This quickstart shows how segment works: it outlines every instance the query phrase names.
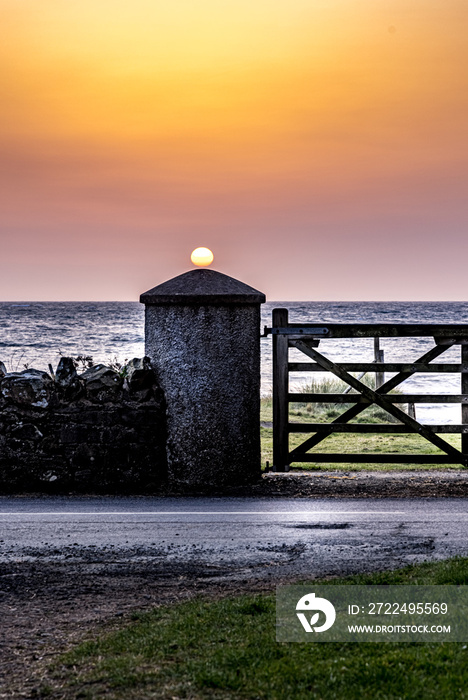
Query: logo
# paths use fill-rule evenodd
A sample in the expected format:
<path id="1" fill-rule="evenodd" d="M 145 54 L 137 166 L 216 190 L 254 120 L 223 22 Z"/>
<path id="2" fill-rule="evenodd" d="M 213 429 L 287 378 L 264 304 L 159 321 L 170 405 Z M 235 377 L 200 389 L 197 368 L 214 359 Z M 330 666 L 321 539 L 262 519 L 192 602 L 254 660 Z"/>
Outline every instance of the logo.
<path id="1" fill-rule="evenodd" d="M 300 611 L 313 612 L 309 622 L 304 612 L 297 612 L 297 616 L 306 632 L 323 632 L 331 628 L 335 621 L 336 617 L 336 612 L 332 603 L 325 598 L 315 597 L 315 593 L 309 593 L 300 598 L 296 606 L 296 611 Z M 325 622 L 320 626 L 314 626 L 318 621 L 320 616 L 320 612 L 324 613 L 325 617 Z"/>

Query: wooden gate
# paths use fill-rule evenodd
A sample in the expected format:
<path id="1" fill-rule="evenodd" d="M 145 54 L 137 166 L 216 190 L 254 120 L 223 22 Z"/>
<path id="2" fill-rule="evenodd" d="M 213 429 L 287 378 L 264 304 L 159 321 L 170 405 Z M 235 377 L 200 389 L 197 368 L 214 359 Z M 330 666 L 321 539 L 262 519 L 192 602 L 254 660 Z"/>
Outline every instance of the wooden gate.
<path id="1" fill-rule="evenodd" d="M 273 337 L 273 467 L 275 471 L 287 471 L 293 462 L 324 463 L 328 462 L 353 463 L 371 462 L 380 463 L 457 464 L 468 466 L 468 325 L 450 324 L 312 324 L 288 323 L 288 309 L 274 309 L 271 327 L 264 330 Z M 326 338 L 384 338 L 431 337 L 435 343 L 433 347 L 412 363 L 390 362 L 334 362 L 318 351 L 320 340 Z M 337 432 L 344 433 L 417 433 L 441 450 L 442 454 L 319 453 L 309 451 L 330 435 Z M 417 372 L 422 373 L 461 373 L 461 394 L 389 394 L 390 391 Z M 359 393 L 320 394 L 316 393 L 294 393 L 289 391 L 289 372 L 330 372 Z M 461 403 L 461 424 L 423 425 L 394 404 Z M 289 404 L 293 402 L 338 403 L 354 404 L 333 421 L 325 423 L 298 423 L 289 421 Z M 351 423 L 350 421 L 372 404 L 381 407 L 399 422 L 390 424 L 382 423 Z M 370 388 L 354 376 L 350 372 L 397 373 L 374 390 Z M 461 363 L 453 364 L 432 362 L 455 344 L 460 346 Z M 313 433 L 301 444 L 290 451 L 288 437 L 292 433 Z M 446 433 L 461 433 L 461 451 L 453 446 L 439 435 Z M 292 346 L 308 357 L 309 362 L 289 362 L 289 350 Z"/>

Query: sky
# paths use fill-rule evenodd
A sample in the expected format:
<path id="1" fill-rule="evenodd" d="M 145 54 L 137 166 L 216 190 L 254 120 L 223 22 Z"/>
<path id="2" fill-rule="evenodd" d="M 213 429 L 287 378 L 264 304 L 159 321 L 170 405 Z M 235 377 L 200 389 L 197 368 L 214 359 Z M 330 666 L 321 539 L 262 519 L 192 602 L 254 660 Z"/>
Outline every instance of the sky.
<path id="1" fill-rule="evenodd" d="M 0 0 L 0 300 L 138 300 L 140 293 L 191 268 L 190 251 L 202 245 L 214 251 L 213 268 L 258 288 L 272 300 L 465 300 L 468 287 L 468 2 L 462 0 L 141 0 Z"/>

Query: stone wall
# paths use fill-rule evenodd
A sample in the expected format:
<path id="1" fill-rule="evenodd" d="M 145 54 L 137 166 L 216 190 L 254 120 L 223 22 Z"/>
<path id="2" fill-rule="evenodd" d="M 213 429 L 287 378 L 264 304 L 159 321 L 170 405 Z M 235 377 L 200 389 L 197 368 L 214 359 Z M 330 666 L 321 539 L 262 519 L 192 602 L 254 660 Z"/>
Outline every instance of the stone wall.
<path id="1" fill-rule="evenodd" d="M 149 493 L 167 479 L 166 454 L 166 425 L 164 397 L 147 358 L 133 360 L 118 371 L 103 365 L 92 366 L 78 375 L 73 358 L 62 358 L 54 374 L 32 369 L 8 373 L 0 362 L 0 493 L 24 492 Z"/>

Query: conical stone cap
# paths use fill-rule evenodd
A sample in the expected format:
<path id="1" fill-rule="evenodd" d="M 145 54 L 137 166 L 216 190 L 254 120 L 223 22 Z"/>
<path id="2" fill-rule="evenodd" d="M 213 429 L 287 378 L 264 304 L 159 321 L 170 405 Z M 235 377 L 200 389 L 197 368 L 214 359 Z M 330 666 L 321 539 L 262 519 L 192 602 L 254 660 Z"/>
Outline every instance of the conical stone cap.
<path id="1" fill-rule="evenodd" d="M 264 303 L 266 299 L 264 294 L 250 286 L 236 279 L 211 269 L 195 269 L 175 277 L 147 291 L 140 296 L 140 302 L 146 305 L 168 305 L 177 304 L 182 305 L 205 304 L 213 305 L 220 304 L 224 305 L 255 304 Z"/>

